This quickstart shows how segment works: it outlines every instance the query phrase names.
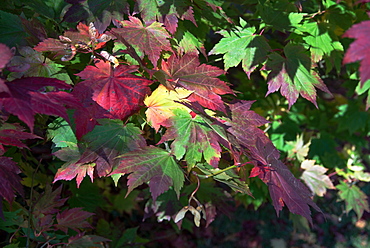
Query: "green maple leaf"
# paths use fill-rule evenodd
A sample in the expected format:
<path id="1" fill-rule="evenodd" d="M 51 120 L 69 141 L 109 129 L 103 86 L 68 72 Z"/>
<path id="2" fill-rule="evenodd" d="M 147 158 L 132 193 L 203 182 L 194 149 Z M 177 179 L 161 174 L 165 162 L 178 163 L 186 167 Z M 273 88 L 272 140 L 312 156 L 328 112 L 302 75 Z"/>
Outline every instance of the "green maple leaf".
<path id="1" fill-rule="evenodd" d="M 165 125 L 169 127 L 159 143 L 170 140 L 174 140 L 171 145 L 172 152 L 178 160 L 182 159 L 185 155 L 185 159 L 190 167 L 193 167 L 196 163 L 201 161 L 204 156 L 205 161 L 214 167 L 217 167 L 221 154 L 221 148 L 219 144 L 220 140 L 220 136 L 214 132 L 202 118 L 201 116 L 197 115 L 193 117 L 187 110 L 181 109 L 173 109 L 174 116 L 169 119 Z"/>
<path id="2" fill-rule="evenodd" d="M 368 212 L 370 211 L 369 208 L 367 197 L 364 192 L 360 190 L 360 188 L 355 185 L 349 185 L 341 181 L 339 185 L 335 186 L 339 191 L 338 195 L 341 199 L 341 200 L 345 201 L 347 215 L 349 211 L 354 210 L 360 220 L 365 210 Z"/>
<path id="3" fill-rule="evenodd" d="M 303 24 L 297 26 L 297 30 L 294 32 L 300 32 L 305 33 L 303 40 L 310 46 L 311 56 L 313 62 L 317 62 L 321 60 L 324 55 L 330 56 L 331 53 L 336 50 L 339 51 L 343 51 L 343 47 L 339 41 L 337 40 L 335 35 L 333 31 L 331 31 L 329 24 L 325 23 L 310 22 L 306 22 Z"/>
<path id="4" fill-rule="evenodd" d="M 254 27 L 245 27 L 247 23 L 241 19 L 240 21 L 241 27 L 236 26 L 234 31 L 229 32 L 224 30 L 219 32 L 224 38 L 221 39 L 210 52 L 209 55 L 216 54 L 224 54 L 223 58 L 224 60 L 225 70 L 227 70 L 231 67 L 237 66 L 241 62 L 244 70 L 248 76 L 253 72 L 258 65 L 264 62 L 267 58 L 267 54 L 270 49 L 270 47 L 262 36 L 255 34 L 256 30 Z"/>
<path id="5" fill-rule="evenodd" d="M 161 194 L 168 190 L 171 185 L 174 189 L 178 196 L 183 185 L 184 180 L 184 176 L 182 171 L 170 153 L 160 148 L 150 146 L 130 152 L 118 157 L 120 161 L 118 166 L 109 175 L 121 174 L 120 175 L 131 173 L 128 177 L 128 194 L 135 188 L 144 183 L 148 183 L 150 188 L 151 193 L 154 200 Z"/>
<path id="6" fill-rule="evenodd" d="M 284 49 L 285 58 L 275 52 L 269 56 L 270 60 L 266 64 L 265 69 L 270 70 L 267 80 L 268 80 L 268 90 L 267 95 L 280 89 L 281 94 L 287 99 L 290 107 L 295 103 L 299 95 L 312 102 L 317 108 L 316 99 L 316 88 L 328 93 L 331 94 L 316 72 L 312 69 L 310 57 L 304 52 L 304 48 L 298 45 L 288 44 Z"/>

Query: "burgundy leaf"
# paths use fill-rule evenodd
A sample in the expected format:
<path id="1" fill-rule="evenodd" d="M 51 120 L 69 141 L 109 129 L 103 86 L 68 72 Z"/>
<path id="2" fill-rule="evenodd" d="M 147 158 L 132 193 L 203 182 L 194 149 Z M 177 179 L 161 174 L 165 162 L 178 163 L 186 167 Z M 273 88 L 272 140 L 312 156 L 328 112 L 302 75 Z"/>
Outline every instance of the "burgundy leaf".
<path id="1" fill-rule="evenodd" d="M 0 107 L 6 111 L 17 116 L 21 120 L 25 122 L 33 133 L 34 119 L 34 115 L 37 113 L 41 114 L 56 115 L 60 116 L 67 120 L 68 118 L 65 105 L 77 108 L 80 106 L 78 102 L 71 94 L 57 90 L 51 92 L 45 91 L 45 87 L 51 86 L 57 89 L 68 89 L 72 87 L 58 79 L 52 78 L 31 77 L 29 78 L 16 79 L 16 80 L 9 82 L 0 82 Z"/>
<path id="2" fill-rule="evenodd" d="M 259 127 L 269 122 L 264 118 L 259 115 L 250 109 L 251 106 L 254 101 L 241 101 L 230 105 L 231 116 L 231 120 L 227 120 L 223 123 L 231 127 L 226 130 L 234 136 L 236 140 L 232 141 L 233 145 L 237 147 L 241 147 L 246 154 L 251 158 L 257 160 L 261 160 L 260 156 L 260 152 L 256 146 L 257 139 L 261 139 L 265 143 L 269 142 L 268 138 L 263 131 Z"/>
<path id="3" fill-rule="evenodd" d="M 36 194 L 34 198 L 34 202 L 35 202 L 33 209 L 33 214 L 36 218 L 41 217 L 45 215 L 52 214 L 59 212 L 59 208 L 64 205 L 64 204 L 68 198 L 61 198 L 61 196 L 62 186 L 60 186 L 56 189 L 53 191 L 51 187 L 52 186 L 47 185 L 44 193 L 40 195 Z"/>
<path id="4" fill-rule="evenodd" d="M 3 145 L 15 146 L 24 148 L 28 147 L 20 140 L 42 138 L 40 137 L 30 133 L 23 132 L 24 129 L 19 125 L 16 124 L 4 123 L 0 129 L 0 155 L 2 155 L 5 151 Z"/>
<path id="5" fill-rule="evenodd" d="M 285 203 L 291 213 L 302 215 L 304 217 L 312 224 L 311 212 L 309 206 L 313 207 L 317 211 L 321 212 L 320 208 L 312 201 L 312 194 L 308 188 L 298 179 L 294 177 L 290 170 L 278 159 L 278 152 L 271 142 L 265 144 L 258 138 L 256 146 L 261 153 L 262 161 L 258 161 L 263 165 L 259 165 L 253 169 L 250 176 L 258 176 L 268 185 L 271 198 L 277 214 L 278 216 Z"/>
<path id="6" fill-rule="evenodd" d="M 16 193 L 20 193 L 18 194 L 23 195 L 23 187 L 21 183 L 21 178 L 18 174 L 21 172 L 16 163 L 16 162 L 12 161 L 11 158 L 5 157 L 0 157 L 0 199 L 4 198 L 6 200 L 10 203 L 14 200 L 15 194 Z M 2 208 L 2 204 L 0 204 L 0 217 L 4 218 L 3 217 Z"/>
<path id="7" fill-rule="evenodd" d="M 91 228 L 92 226 L 85 220 L 95 214 L 85 211 L 83 211 L 82 208 L 71 208 L 73 209 L 68 209 L 63 211 L 62 213 L 58 213 L 56 217 L 57 221 L 57 224 L 53 225 L 57 228 L 66 233 L 68 232 L 68 228 L 70 228 L 78 232 L 80 231 L 77 229 L 87 228 Z"/>

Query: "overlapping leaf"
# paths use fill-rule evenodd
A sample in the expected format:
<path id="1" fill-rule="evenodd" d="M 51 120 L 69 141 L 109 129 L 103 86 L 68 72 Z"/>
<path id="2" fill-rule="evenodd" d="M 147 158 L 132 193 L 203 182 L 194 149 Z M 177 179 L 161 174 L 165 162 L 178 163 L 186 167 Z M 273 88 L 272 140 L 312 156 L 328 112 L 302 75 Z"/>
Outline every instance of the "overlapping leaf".
<path id="1" fill-rule="evenodd" d="M 106 34 L 100 34 L 92 22 L 89 26 L 82 23 L 77 24 L 77 31 L 66 31 L 63 36 L 59 36 L 59 40 L 51 38 L 46 39 L 33 48 L 38 52 L 49 51 L 56 52 L 56 56 L 64 56 L 60 59 L 63 61 L 67 61 L 72 59 L 76 53 L 78 51 L 87 53 L 100 48 L 104 46 L 106 42 L 112 38 L 112 37 Z"/>
<path id="2" fill-rule="evenodd" d="M 149 80 L 129 73 L 137 71 L 137 66 L 129 66 L 121 65 L 114 69 L 112 67 L 109 62 L 103 62 L 101 61 L 96 63 L 96 66 L 88 66 L 81 72 L 76 74 L 86 81 L 79 83 L 75 88 L 77 91 L 81 87 L 85 90 L 91 89 L 92 99 L 108 112 L 109 112 L 111 118 L 124 119 L 138 111 L 143 104 L 143 100 L 146 95 L 150 93 L 148 85 L 153 82 Z"/>
<path id="3" fill-rule="evenodd" d="M 19 168 L 16 163 L 17 162 L 12 161 L 11 158 L 5 157 L 0 157 L 0 199 L 4 199 L 11 203 L 14 199 L 16 193 L 23 195 L 23 187 L 21 183 L 21 178 L 18 174 L 21 172 Z M 2 203 L 0 203 L 0 218 L 3 218 L 2 207 Z"/>
<path id="4" fill-rule="evenodd" d="M 13 55 L 10 49 L 4 44 L 0 43 L 0 52 L 2 55 L 0 59 L 0 70 L 4 68 L 13 56 Z"/>
<path id="5" fill-rule="evenodd" d="M 26 123 L 32 132 L 34 124 L 34 116 L 36 113 L 60 116 L 68 120 L 65 104 L 66 106 L 76 108 L 81 107 L 76 98 L 66 92 L 56 90 L 59 89 L 70 89 L 70 86 L 59 80 L 52 78 L 31 77 L 29 78 L 16 79 L 16 80 L 9 82 L 4 82 L 0 81 L 0 107 L 6 111 L 17 116 L 21 120 Z M 54 91 L 46 91 L 45 87 L 51 86 L 57 89 Z"/>
<path id="6" fill-rule="evenodd" d="M 75 114 L 76 122 L 76 129 L 77 137 L 80 138 L 85 134 L 93 129 L 97 123 L 97 119 L 105 118 L 120 119 L 125 119 L 139 110 L 143 104 L 143 100 L 146 95 L 150 93 L 148 85 L 152 83 L 150 80 L 130 74 L 138 69 L 136 66 L 131 66 L 121 65 L 113 69 L 109 62 L 103 62 L 101 61 L 96 63 L 96 66 L 88 66 L 81 72 L 76 74 L 85 80 L 77 85 L 74 89 L 73 94 L 79 97 L 83 105 L 88 110 L 82 109 L 78 109 Z"/>
<path id="7" fill-rule="evenodd" d="M 315 160 L 306 160 L 302 162 L 301 167 L 304 171 L 301 177 L 309 188 L 310 188 L 312 192 L 321 197 L 326 193 L 326 189 L 333 189 L 335 188 L 333 184 L 330 179 L 325 173 L 328 169 L 324 167 L 319 165 L 315 165 Z"/>
<path id="8" fill-rule="evenodd" d="M 130 16 L 128 21 L 126 20 L 121 22 L 122 28 L 113 28 L 111 31 L 112 34 L 118 38 L 118 40 L 122 39 L 130 44 L 135 45 L 140 51 L 145 53 L 155 67 L 162 51 L 172 51 L 170 43 L 168 39 L 170 36 L 164 28 L 161 23 L 157 22 L 153 22 L 148 26 L 144 26 L 142 22 L 138 18 Z"/>
<path id="9" fill-rule="evenodd" d="M 368 69 L 370 64 L 370 45 L 368 41 L 370 33 L 370 21 L 363 21 L 363 22 L 353 25 L 350 29 L 346 31 L 343 37 L 347 37 L 356 39 L 350 46 L 346 52 L 343 61 L 344 64 L 360 61 L 360 68 L 359 70 L 360 74 L 360 78 L 362 85 L 368 80 L 370 79 L 370 70 Z"/>
<path id="10" fill-rule="evenodd" d="M 184 176 L 182 171 L 170 153 L 162 149 L 151 146 L 123 154 L 120 158 L 120 164 L 112 171 L 111 175 L 118 174 L 130 174 L 128 177 L 128 194 L 135 188 L 144 183 L 148 183 L 154 201 L 160 194 L 166 191 L 172 186 L 178 196 L 183 185 L 184 180 Z"/>
<path id="11" fill-rule="evenodd" d="M 199 115 L 192 116 L 187 110 L 181 109 L 173 109 L 174 116 L 169 119 L 166 125 L 169 127 L 166 132 L 162 137 L 160 143 L 170 140 L 174 140 L 171 145 L 172 152 L 178 160 L 182 159 L 184 156 L 188 166 L 192 167 L 204 157 L 206 162 L 216 168 L 218 165 L 219 160 L 221 156 L 221 148 L 219 143 L 222 143 L 221 138 L 217 133 L 216 134 Z"/>
<path id="12" fill-rule="evenodd" d="M 117 166 L 119 161 L 115 158 L 123 153 L 137 149 L 146 146 L 145 141 L 141 135 L 141 131 L 132 124 L 124 126 L 122 121 L 105 119 L 100 121 L 101 126 L 96 126 L 93 131 L 84 136 L 82 142 L 86 144 L 85 146 L 79 145 L 65 147 L 54 153 L 57 157 L 66 162 L 58 171 L 55 176 L 54 181 L 63 180 L 71 180 L 77 176 L 77 185 L 78 187 L 85 176 L 87 173 L 92 181 L 94 172 L 99 177 L 105 176 L 110 173 L 113 167 Z"/>
<path id="13" fill-rule="evenodd" d="M 225 70 L 227 70 L 231 67 L 237 66 L 241 62 L 244 70 L 248 76 L 253 72 L 258 65 L 262 63 L 267 59 L 267 55 L 270 50 L 270 48 L 264 37 L 254 33 L 257 31 L 254 27 L 244 27 L 247 25 L 245 21 L 241 19 L 240 23 L 242 27 L 238 26 L 234 28 L 236 29 L 229 32 L 224 30 L 219 32 L 223 37 L 214 47 L 209 53 L 210 55 L 215 54 L 224 54 L 223 58 L 224 62 Z"/>
<path id="14" fill-rule="evenodd" d="M 160 125 L 164 123 L 167 119 L 174 115 L 173 110 L 181 108 L 182 109 L 187 109 L 185 106 L 177 102 L 189 96 L 193 92 L 182 88 L 178 88 L 174 90 L 170 91 L 164 85 L 160 85 L 155 91 L 153 91 L 151 95 L 145 98 L 144 103 L 148 108 L 146 111 L 147 120 L 153 127 L 157 132 L 160 126 Z"/>
<path id="15" fill-rule="evenodd" d="M 310 46 L 311 56 L 313 62 L 317 62 L 321 60 L 324 55 L 330 56 L 333 51 L 343 51 L 343 47 L 337 39 L 331 30 L 329 24 L 325 23 L 309 22 L 305 22 L 304 24 L 296 26 L 298 30 L 307 34 L 302 39 Z"/>
<path id="16" fill-rule="evenodd" d="M 72 209 L 67 209 L 62 212 L 57 214 L 56 218 L 57 222 L 54 226 L 59 229 L 66 233 L 68 232 L 68 228 L 70 228 L 76 231 L 79 229 L 85 228 L 89 228 L 93 227 L 85 220 L 95 214 L 85 211 L 83 211 L 82 208 L 70 208 Z"/>
<path id="17" fill-rule="evenodd" d="M 8 65 L 8 70 L 12 72 L 8 76 L 8 81 L 17 78 L 21 78 L 22 76 L 29 77 L 35 76 L 42 77 L 51 77 L 59 79 L 64 81 L 68 83 L 71 81 L 67 73 L 59 73 L 62 66 L 43 56 L 42 53 L 36 51 L 30 47 L 27 46 L 18 48 L 18 53 L 22 56 L 14 56 Z"/>
<path id="18" fill-rule="evenodd" d="M 232 141 L 234 146 L 249 156 L 253 159 L 260 160 L 260 153 L 256 145 L 257 139 L 261 140 L 266 144 L 269 140 L 263 131 L 259 127 L 269 122 L 268 121 L 250 109 L 253 101 L 241 101 L 234 104 L 230 104 L 231 119 L 224 119 L 224 124 L 230 127 L 226 130 L 234 136 L 235 141 Z"/>
<path id="19" fill-rule="evenodd" d="M 269 56 L 270 59 L 267 63 L 265 69 L 271 70 L 268 76 L 268 90 L 267 95 L 280 89 L 281 94 L 287 99 L 290 107 L 295 103 L 299 95 L 310 101 L 317 106 L 316 101 L 316 92 L 315 88 L 319 88 L 321 90 L 330 94 L 328 89 L 311 66 L 311 59 L 304 53 L 304 49 L 300 46 L 296 45 L 288 44 L 284 49 L 285 58 L 275 53 Z"/>
<path id="20" fill-rule="evenodd" d="M 187 99 L 190 101 L 196 101 L 205 107 L 214 110 L 225 111 L 225 107 L 220 95 L 225 94 L 233 94 L 233 92 L 226 83 L 217 78 L 225 72 L 217 67 L 204 64 L 200 64 L 197 54 L 186 54 L 180 58 L 173 55 L 166 62 L 162 61 L 162 69 L 165 73 L 166 79 L 173 87 L 180 86 L 186 89 L 195 92 Z"/>
<path id="21" fill-rule="evenodd" d="M 271 142 L 265 143 L 258 138 L 256 145 L 261 154 L 262 160 L 258 160 L 260 165 L 256 166 L 252 171 L 250 177 L 257 176 L 268 185 L 271 198 L 277 214 L 278 216 L 284 205 L 286 204 L 290 212 L 301 215 L 307 219 L 312 224 L 311 212 L 309 206 L 313 207 L 316 211 L 322 211 L 311 199 L 312 194 L 304 184 L 294 176 L 288 168 L 278 159 L 279 155 L 278 151 Z"/>
<path id="22" fill-rule="evenodd" d="M 15 146 L 24 148 L 28 147 L 20 140 L 42 138 L 40 137 L 30 133 L 23 132 L 24 129 L 19 125 L 15 124 L 5 123 L 0 127 L 0 155 L 2 155 L 5 151 L 3 145 Z"/>

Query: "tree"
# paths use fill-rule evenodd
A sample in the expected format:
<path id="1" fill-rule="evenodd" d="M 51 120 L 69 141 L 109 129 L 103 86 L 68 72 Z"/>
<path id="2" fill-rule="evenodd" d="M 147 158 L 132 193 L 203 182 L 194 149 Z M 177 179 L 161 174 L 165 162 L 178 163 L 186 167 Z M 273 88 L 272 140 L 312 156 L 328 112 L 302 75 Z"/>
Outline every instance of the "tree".
<path id="1" fill-rule="evenodd" d="M 151 241 L 139 238 L 135 226 L 121 234 L 101 230 L 111 226 L 110 217 L 103 218 L 102 211 L 110 215 L 114 212 L 131 214 L 134 209 L 144 209 L 143 219 L 156 216 L 159 222 L 166 220 L 177 224 L 177 228 L 190 225 L 187 212 L 192 213 L 194 226 L 209 226 L 226 207 L 239 203 L 259 211 L 271 201 L 278 217 L 284 206 L 304 224 L 314 226 L 311 209 L 316 217 L 329 211 L 319 203 L 329 188 L 336 199 L 344 201 L 346 213 L 354 210 L 359 220 L 369 208 L 366 194 L 361 189 L 370 178 L 367 172 L 369 144 L 364 141 L 369 131 L 368 113 L 370 81 L 366 66 L 369 61 L 367 36 L 370 32 L 366 1 L 351 2 L 321 1 L 307 3 L 290 1 L 217 1 L 211 0 L 177 1 L 123 0 L 43 1 L 20 1 L 7 1 L 0 13 L 0 21 L 4 29 L 0 41 L 2 78 L 0 94 L 1 118 L 0 196 L 4 199 L 1 229 L 15 236 L 15 242 L 8 247 L 66 244 L 83 248 L 110 242 L 115 248 L 130 242 L 141 244 Z M 95 226 L 98 232 L 84 233 Z M 137 205 L 135 198 L 147 203 Z M 92 183 L 84 179 L 87 175 Z"/>

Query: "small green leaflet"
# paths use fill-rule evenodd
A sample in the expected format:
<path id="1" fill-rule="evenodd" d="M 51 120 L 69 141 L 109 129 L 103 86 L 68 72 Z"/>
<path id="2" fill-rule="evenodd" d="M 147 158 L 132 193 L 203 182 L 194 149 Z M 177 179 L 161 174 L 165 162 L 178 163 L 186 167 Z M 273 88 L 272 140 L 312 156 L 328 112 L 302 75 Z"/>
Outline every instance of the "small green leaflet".
<path id="1" fill-rule="evenodd" d="M 216 168 L 221 156 L 221 148 L 219 144 L 221 137 L 211 129 L 201 116 L 197 115 L 193 117 L 186 110 L 180 109 L 174 109 L 174 116 L 169 119 L 169 127 L 159 143 L 162 143 L 169 140 L 174 140 L 171 145 L 172 152 L 178 160 L 182 159 L 185 154 L 185 159 L 190 167 L 193 167 L 197 162 L 201 162 L 203 155 L 206 162 Z"/>
<path id="2" fill-rule="evenodd" d="M 349 211 L 354 210 L 358 217 L 360 220 L 363 214 L 364 210 L 368 212 L 370 211 L 369 208 L 367 197 L 364 192 L 360 190 L 360 188 L 355 185 L 349 185 L 345 183 L 342 181 L 339 182 L 341 183 L 335 187 L 339 190 L 339 194 L 338 192 L 340 198 L 345 201 L 347 215 Z"/>
<path id="3" fill-rule="evenodd" d="M 117 173 L 127 174 L 131 173 L 128 177 L 128 194 L 135 188 L 144 183 L 148 183 L 153 199 L 154 200 L 161 194 L 168 190 L 171 185 L 179 197 L 180 190 L 183 186 L 184 180 L 184 175 L 182 171 L 171 154 L 165 150 L 152 146 L 147 147 L 130 152 L 118 157 L 120 161 L 118 166 L 109 175 L 119 174 Z"/>
<path id="4" fill-rule="evenodd" d="M 235 30 L 229 32 L 225 30 L 218 32 L 225 37 L 221 39 L 210 52 L 209 55 L 216 54 L 224 54 L 223 58 L 224 60 L 225 70 L 227 70 L 231 67 L 237 66 L 241 61 L 243 69 L 248 76 L 248 78 L 258 65 L 264 62 L 267 58 L 267 54 L 270 50 L 270 47 L 266 41 L 262 36 L 255 34 L 256 30 L 254 27 L 246 27 L 247 23 L 242 19 L 240 19 L 240 23 L 242 27 L 235 26 Z"/>

